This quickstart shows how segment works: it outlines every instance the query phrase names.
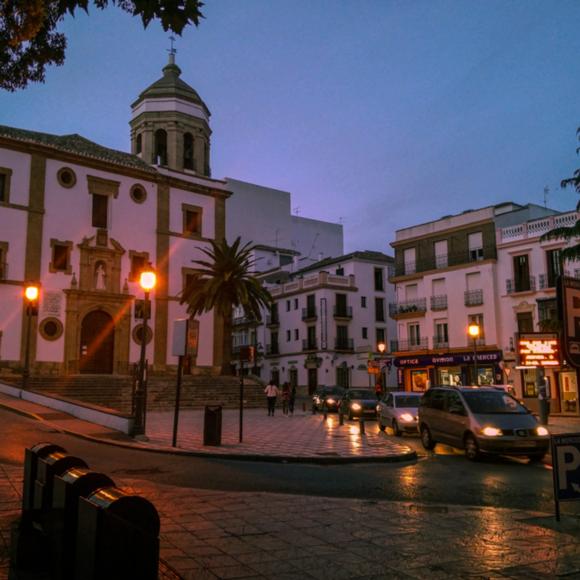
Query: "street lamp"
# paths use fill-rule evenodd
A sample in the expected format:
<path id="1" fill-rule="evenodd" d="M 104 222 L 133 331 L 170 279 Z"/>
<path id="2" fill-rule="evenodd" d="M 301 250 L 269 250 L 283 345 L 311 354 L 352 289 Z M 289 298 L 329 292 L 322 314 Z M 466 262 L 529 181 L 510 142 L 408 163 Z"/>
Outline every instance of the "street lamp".
<path id="1" fill-rule="evenodd" d="M 477 339 L 479 338 L 481 329 L 477 323 L 471 323 L 468 328 L 468 333 L 473 339 L 473 361 L 474 377 L 473 381 L 475 387 L 478 383 L 477 352 Z"/>
<path id="2" fill-rule="evenodd" d="M 386 344 L 382 341 L 377 344 L 377 348 L 382 357 L 386 349 Z"/>
<path id="3" fill-rule="evenodd" d="M 147 385 L 146 366 L 146 347 L 148 331 L 148 320 L 150 316 L 150 302 L 149 298 L 150 292 L 156 285 L 156 275 L 150 263 L 141 271 L 139 283 L 144 292 L 144 298 L 142 312 L 141 342 L 139 368 L 138 383 L 135 398 L 135 414 L 133 430 L 133 435 L 144 435 L 146 430 Z"/>
<path id="4" fill-rule="evenodd" d="M 22 386 L 25 390 L 28 386 L 30 372 L 30 355 L 31 329 L 32 317 L 38 314 L 38 308 L 39 286 L 30 283 L 25 289 L 26 307 L 27 325 L 25 349 L 25 357 L 22 381 Z"/>

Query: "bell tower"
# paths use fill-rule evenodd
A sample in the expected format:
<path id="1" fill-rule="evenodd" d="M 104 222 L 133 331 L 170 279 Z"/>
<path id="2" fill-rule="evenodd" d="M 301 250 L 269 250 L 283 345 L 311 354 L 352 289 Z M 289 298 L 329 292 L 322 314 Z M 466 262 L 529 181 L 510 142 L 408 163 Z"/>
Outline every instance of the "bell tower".
<path id="1" fill-rule="evenodd" d="M 162 69 L 163 76 L 143 91 L 132 105 L 131 128 L 131 151 L 149 164 L 162 166 L 179 171 L 190 171 L 201 176 L 210 176 L 210 142 L 211 130 L 209 125 L 210 111 L 196 91 L 180 78 L 181 70 L 175 63 L 175 50 L 173 46 L 169 52 L 169 63 Z"/>

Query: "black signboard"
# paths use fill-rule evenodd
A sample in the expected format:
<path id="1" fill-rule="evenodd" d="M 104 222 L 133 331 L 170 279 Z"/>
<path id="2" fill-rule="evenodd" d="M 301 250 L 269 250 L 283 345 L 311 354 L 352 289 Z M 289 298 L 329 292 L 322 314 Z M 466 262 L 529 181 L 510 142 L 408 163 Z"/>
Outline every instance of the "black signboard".
<path id="1" fill-rule="evenodd" d="M 564 357 L 569 364 L 576 368 L 580 368 L 580 279 L 560 276 L 558 286 L 558 302 L 559 318 L 563 324 L 561 345 Z"/>
<path id="2" fill-rule="evenodd" d="M 552 435 L 551 441 L 552 447 L 552 459 L 554 491 L 554 497 L 556 504 L 556 517 L 559 522 L 560 517 L 559 510 L 559 502 L 564 501 L 576 501 L 580 500 L 580 433 L 574 433 L 570 434 L 564 434 Z"/>
<path id="3" fill-rule="evenodd" d="M 467 353 L 460 353 L 437 355 L 422 355 L 411 357 L 400 357 L 395 359 L 395 366 L 402 367 L 444 366 L 452 366 L 466 364 L 473 364 L 473 352 Z M 476 352 L 476 359 L 478 364 L 484 364 L 497 363 L 502 360 L 502 355 L 501 351 L 492 351 L 490 352 Z"/>

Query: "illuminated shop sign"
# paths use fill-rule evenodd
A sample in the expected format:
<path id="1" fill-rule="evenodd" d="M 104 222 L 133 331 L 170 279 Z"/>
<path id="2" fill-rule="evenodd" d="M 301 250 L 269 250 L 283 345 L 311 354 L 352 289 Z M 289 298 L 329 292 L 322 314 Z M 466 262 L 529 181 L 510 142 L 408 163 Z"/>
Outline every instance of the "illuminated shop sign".
<path id="1" fill-rule="evenodd" d="M 556 367 L 560 366 L 560 346 L 557 334 L 538 333 L 534 334 L 524 334 L 520 335 L 518 341 L 519 367 L 525 368 Z"/>

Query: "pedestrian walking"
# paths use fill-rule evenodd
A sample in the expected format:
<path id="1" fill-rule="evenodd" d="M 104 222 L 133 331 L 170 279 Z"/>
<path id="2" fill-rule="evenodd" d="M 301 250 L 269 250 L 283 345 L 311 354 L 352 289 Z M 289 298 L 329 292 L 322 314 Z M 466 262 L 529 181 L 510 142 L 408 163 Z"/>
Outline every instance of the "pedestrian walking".
<path id="1" fill-rule="evenodd" d="M 377 381 L 375 387 L 375 393 L 378 401 L 379 400 L 382 398 L 383 393 L 383 389 L 382 385 L 380 381 Z"/>
<path id="2" fill-rule="evenodd" d="M 284 382 L 282 386 L 282 402 L 283 414 L 288 417 L 289 410 L 290 388 L 290 386 L 288 382 Z"/>
<path id="3" fill-rule="evenodd" d="M 277 386 L 273 380 L 270 380 L 266 386 L 264 390 L 267 398 L 268 408 L 268 416 L 274 416 L 275 412 L 275 408 L 277 396 L 279 391 Z"/>
<path id="4" fill-rule="evenodd" d="M 289 402 L 289 410 L 291 415 L 293 415 L 294 411 L 295 402 L 296 396 L 296 385 L 292 384 L 290 391 Z"/>

